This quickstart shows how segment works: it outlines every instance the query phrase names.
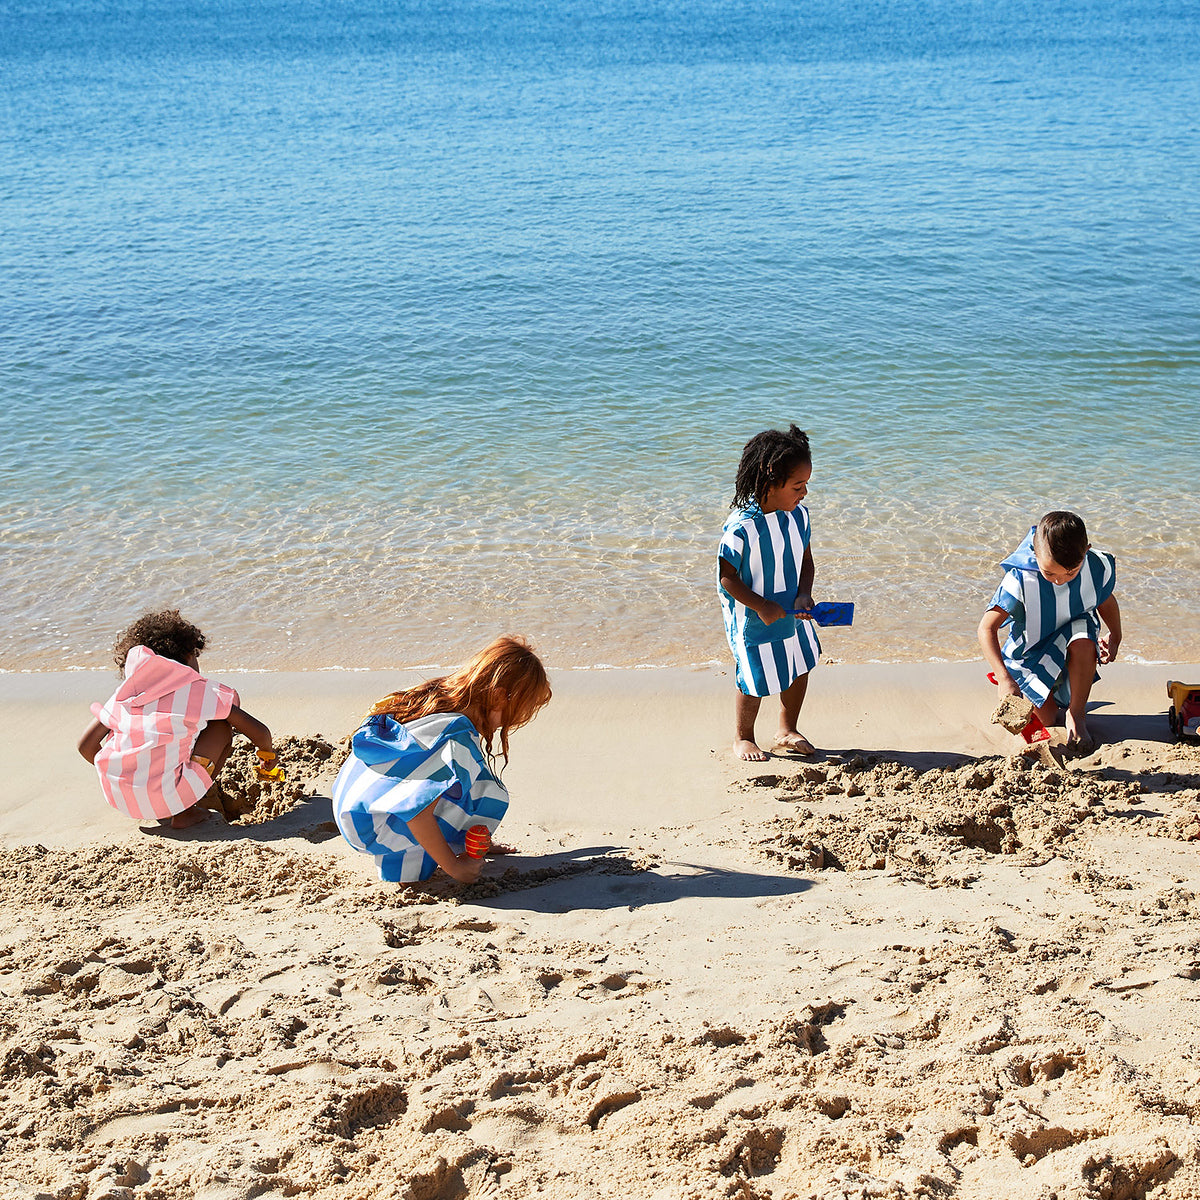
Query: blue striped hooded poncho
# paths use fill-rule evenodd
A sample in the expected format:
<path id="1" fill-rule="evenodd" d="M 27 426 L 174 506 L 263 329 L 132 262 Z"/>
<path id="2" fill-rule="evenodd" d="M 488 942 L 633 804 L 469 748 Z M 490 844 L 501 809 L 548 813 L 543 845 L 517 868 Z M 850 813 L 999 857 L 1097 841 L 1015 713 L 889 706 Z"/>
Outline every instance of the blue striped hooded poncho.
<path id="1" fill-rule="evenodd" d="M 463 853 L 467 828 L 480 823 L 493 833 L 508 809 L 508 792 L 493 772 L 475 726 L 462 714 L 448 713 L 421 717 L 403 724 L 387 714 L 369 716 L 352 737 L 352 752 L 338 774 L 332 790 L 334 816 L 339 829 L 351 847 L 375 857 L 381 879 L 386 882 L 413 882 L 430 877 L 438 866 L 413 837 L 406 822 L 433 804 L 436 821 L 452 852 Z"/>
<path id="2" fill-rule="evenodd" d="M 731 513 L 725 522 L 718 554 L 753 592 L 779 604 L 786 610 L 794 609 L 805 552 L 810 542 L 810 520 L 807 508 L 801 504 L 791 511 L 778 510 L 765 514 L 757 503 Z M 821 648 L 812 621 L 786 616 L 767 626 L 754 611 L 736 601 L 718 584 L 727 636 L 734 658 L 738 688 L 745 694 L 759 697 L 783 693 L 796 679 L 817 665 Z"/>
<path id="3" fill-rule="evenodd" d="M 1072 641 L 1085 637 L 1097 642 L 1101 625 L 1095 610 L 1112 594 L 1115 584 L 1115 559 L 1109 554 L 1089 550 L 1077 576 L 1066 584 L 1054 585 L 1041 576 L 1033 550 L 1034 526 L 1015 552 L 1001 563 L 1007 570 L 988 607 L 1004 609 L 1011 619 L 1009 635 L 1001 651 L 1005 665 L 1024 695 L 1040 707 L 1052 694 L 1061 705 L 1068 705 L 1070 696 L 1066 668 L 1067 648 Z"/>

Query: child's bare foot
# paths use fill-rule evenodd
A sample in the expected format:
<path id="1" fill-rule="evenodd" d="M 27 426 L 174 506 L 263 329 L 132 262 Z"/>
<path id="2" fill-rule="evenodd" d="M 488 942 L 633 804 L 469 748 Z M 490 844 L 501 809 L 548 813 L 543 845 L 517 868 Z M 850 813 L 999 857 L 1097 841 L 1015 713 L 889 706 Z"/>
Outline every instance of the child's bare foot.
<path id="1" fill-rule="evenodd" d="M 195 805 L 172 817 L 170 821 L 170 828 L 177 830 L 185 829 L 207 820 L 207 810 L 202 808 L 199 805 Z"/>
<path id="2" fill-rule="evenodd" d="M 1065 720 L 1068 746 L 1078 755 L 1086 755 L 1092 753 L 1096 747 L 1095 740 L 1090 733 L 1083 718 L 1077 718 L 1068 710 Z"/>
<path id="3" fill-rule="evenodd" d="M 815 753 L 814 747 L 803 735 L 795 731 L 780 733 L 776 740 L 774 749 L 802 756 L 810 756 Z"/>
<path id="4" fill-rule="evenodd" d="M 733 744 L 734 753 L 736 757 L 745 761 L 758 762 L 767 761 L 768 757 L 752 740 L 744 739 L 736 739 Z"/>

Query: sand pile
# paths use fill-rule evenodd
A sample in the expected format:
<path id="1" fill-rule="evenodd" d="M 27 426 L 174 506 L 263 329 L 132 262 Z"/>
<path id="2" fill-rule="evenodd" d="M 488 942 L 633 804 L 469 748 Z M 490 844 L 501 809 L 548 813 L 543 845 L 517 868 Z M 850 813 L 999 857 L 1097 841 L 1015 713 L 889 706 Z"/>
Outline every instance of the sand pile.
<path id="1" fill-rule="evenodd" d="M 257 772 L 258 760 L 251 742 L 238 738 L 213 789 L 205 798 L 205 805 L 222 814 L 231 822 L 243 825 L 261 823 L 279 817 L 314 795 L 321 784 L 332 779 L 348 756 L 348 743 L 335 746 L 320 736 L 299 737 L 290 735 L 276 740 L 277 764 L 285 769 L 284 783 L 260 779 Z"/>
<path id="2" fill-rule="evenodd" d="M 794 868 L 872 869 L 897 868 L 913 878 L 932 881 L 960 849 L 973 848 L 989 854 L 1021 855 L 1021 862 L 1032 864 L 1059 853 L 1082 824 L 1095 825 L 1142 802 L 1142 783 L 1135 779 L 1104 779 L 1088 773 L 1048 768 L 1042 761 L 1025 756 L 973 760 L 957 768 L 922 771 L 894 760 L 855 755 L 842 762 L 808 766 L 786 780 L 768 776 L 780 789 L 780 798 L 796 802 L 795 807 L 772 823 L 761 845 L 766 854 Z"/>
<path id="3" fill-rule="evenodd" d="M 329 863 L 254 843 L 184 846 L 146 840 L 139 843 L 91 846 L 83 850 L 49 850 L 41 846 L 0 849 L 0 881 L 7 904 L 37 909 L 85 909 L 92 912 L 125 910 L 129 905 L 162 905 L 165 909 L 203 911 L 213 906 L 250 905 L 287 894 L 306 905 L 318 902 L 338 890 L 345 882 L 342 873 Z"/>
<path id="4" fill-rule="evenodd" d="M 525 827 L 520 861 L 491 863 L 476 890 L 389 889 L 321 848 L 151 839 L 72 852 L 26 847 L 0 853 L 0 1197 L 94 1200 L 216 1200 L 271 1195 L 406 1200 L 512 1197 L 782 1200 L 953 1197 L 963 1200 L 1180 1200 L 1200 1194 L 1200 903 L 1189 827 L 1200 819 L 1200 754 L 1146 745 L 1111 748 L 1080 769 L 1055 773 L 1036 762 L 988 758 L 925 768 L 893 756 L 853 754 L 837 762 L 790 764 L 733 793 L 720 821 L 659 829 L 649 822 L 626 850 L 572 855 Z"/>

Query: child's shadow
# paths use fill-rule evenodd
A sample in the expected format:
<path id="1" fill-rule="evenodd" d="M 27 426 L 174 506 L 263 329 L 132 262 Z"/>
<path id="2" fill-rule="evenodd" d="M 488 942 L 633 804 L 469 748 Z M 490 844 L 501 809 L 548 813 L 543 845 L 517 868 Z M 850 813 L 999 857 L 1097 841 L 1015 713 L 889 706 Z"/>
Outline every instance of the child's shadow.
<path id="1" fill-rule="evenodd" d="M 486 875 L 476 884 L 459 890 L 460 900 L 499 909 L 524 909 L 541 912 L 563 912 L 583 910 L 634 909 L 692 899 L 754 899 L 796 895 L 813 887 L 813 880 L 796 875 L 769 874 L 690 863 L 665 863 L 644 867 L 636 863 L 622 847 L 592 846 L 555 854 L 532 857 L 513 855 L 490 860 Z"/>
<path id="2" fill-rule="evenodd" d="M 168 825 L 142 825 L 142 833 L 187 842 L 223 843 L 241 841 L 270 842 L 297 839 L 316 844 L 338 837 L 339 832 L 333 818 L 331 797 L 315 794 L 295 803 L 292 808 L 267 819 L 229 822 L 222 814 L 209 810 L 205 820 L 182 830 L 173 829 Z"/>
<path id="3" fill-rule="evenodd" d="M 1101 713 L 1096 710 L 1112 707 L 1112 701 L 1096 701 L 1088 704 L 1087 715 L 1089 728 L 1102 747 L 1125 740 L 1171 743 L 1177 741 L 1170 730 L 1165 709 L 1157 713 L 1136 714 L 1124 713 Z"/>

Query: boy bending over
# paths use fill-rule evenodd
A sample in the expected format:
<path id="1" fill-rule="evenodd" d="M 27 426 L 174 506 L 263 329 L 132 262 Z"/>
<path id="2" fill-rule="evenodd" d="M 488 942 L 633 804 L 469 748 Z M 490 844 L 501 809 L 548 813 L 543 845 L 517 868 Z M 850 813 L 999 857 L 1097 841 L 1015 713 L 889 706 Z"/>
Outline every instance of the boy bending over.
<path id="1" fill-rule="evenodd" d="M 1120 611 L 1115 595 L 1115 561 L 1112 555 L 1091 550 L 1083 520 L 1072 512 L 1054 511 L 1046 514 L 1001 566 L 1008 568 L 979 626 L 978 635 L 985 660 L 992 669 L 1001 695 L 1023 695 L 1035 705 L 1040 718 L 1047 726 L 1058 721 L 1060 706 L 1066 709 L 1065 723 L 1069 744 L 1086 754 L 1096 746 L 1086 727 L 1086 707 L 1098 664 L 1114 660 L 1122 637 Z M 1011 622 L 1008 637 L 1001 648 L 1000 630 Z M 1108 634 L 1101 636 L 1101 622 Z"/>

